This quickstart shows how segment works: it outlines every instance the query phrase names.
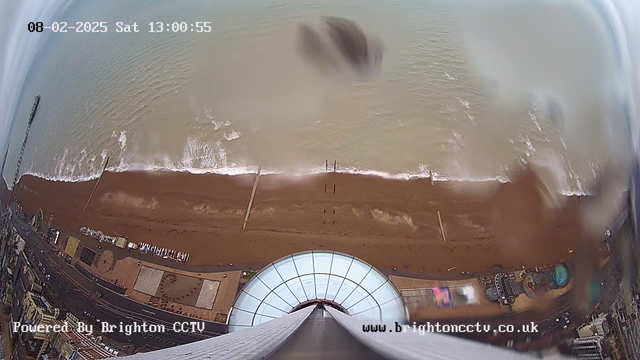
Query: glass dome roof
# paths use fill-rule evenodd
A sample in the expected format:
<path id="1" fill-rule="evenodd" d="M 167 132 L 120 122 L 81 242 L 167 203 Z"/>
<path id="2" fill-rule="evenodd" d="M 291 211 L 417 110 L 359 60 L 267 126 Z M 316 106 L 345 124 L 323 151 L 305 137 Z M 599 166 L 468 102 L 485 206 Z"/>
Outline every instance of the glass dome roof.
<path id="1" fill-rule="evenodd" d="M 238 296 L 228 318 L 229 332 L 256 325 L 272 320 L 289 313 L 307 303 L 324 300 L 350 315 L 380 321 L 395 321 L 402 322 L 406 320 L 406 313 L 402 297 L 390 281 L 376 269 L 362 260 L 342 253 L 327 251 L 309 251 L 286 256 L 267 266 L 246 284 Z"/>

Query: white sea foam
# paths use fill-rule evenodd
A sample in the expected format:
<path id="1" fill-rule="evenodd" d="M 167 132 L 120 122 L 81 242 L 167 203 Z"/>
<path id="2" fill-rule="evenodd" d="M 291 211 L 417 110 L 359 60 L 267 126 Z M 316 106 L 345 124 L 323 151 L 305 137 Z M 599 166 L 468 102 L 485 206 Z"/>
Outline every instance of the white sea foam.
<path id="1" fill-rule="evenodd" d="M 184 148 L 181 161 L 177 166 L 179 169 L 189 171 L 193 169 L 214 169 L 230 167 L 235 167 L 236 164 L 228 162 L 226 150 L 219 141 L 212 144 L 207 142 L 202 142 L 193 137 L 189 137 Z"/>
<path id="2" fill-rule="evenodd" d="M 531 154 L 535 152 L 536 151 L 532 144 L 531 140 L 527 137 L 525 140 L 527 146 L 528 152 L 528 154 Z"/>
<path id="3" fill-rule="evenodd" d="M 379 177 L 387 179 L 404 180 L 427 179 L 432 175 L 435 182 L 492 182 L 509 183 L 510 179 L 506 175 L 492 176 L 462 177 L 451 176 L 432 171 L 425 165 L 421 165 L 417 171 L 397 173 L 392 173 L 355 167 L 338 168 L 337 173 Z M 193 174 L 213 174 L 234 176 L 257 173 L 258 166 L 227 166 L 215 168 L 201 168 L 189 167 L 184 164 L 176 165 L 151 165 L 143 163 L 132 163 L 122 166 L 111 166 L 106 169 L 110 172 L 141 171 L 158 172 L 166 171 L 173 172 L 183 172 Z M 294 177 L 309 176 L 326 173 L 325 166 L 314 166 L 312 167 L 301 167 L 294 170 L 285 171 L 272 168 L 262 168 L 261 175 L 286 175 Z M 75 175 L 71 176 L 62 174 L 50 175 L 31 171 L 23 173 L 52 181 L 75 182 L 89 181 L 99 177 L 99 171 L 83 175 Z M 567 188 L 559 192 L 566 196 L 592 195 L 583 189 L 579 181 L 576 189 Z"/>
<path id="4" fill-rule="evenodd" d="M 543 132 L 542 131 L 541 127 L 537 121 L 537 117 L 533 113 L 529 111 L 528 114 L 530 118 L 533 122 L 537 128 L 539 132 Z"/>
<path id="5" fill-rule="evenodd" d="M 214 118 L 212 114 L 212 113 L 211 109 L 208 109 L 205 104 L 204 109 L 205 116 L 210 120 L 213 120 Z"/>
<path id="6" fill-rule="evenodd" d="M 78 163 L 80 163 L 84 162 L 87 158 L 88 155 L 87 152 L 86 148 L 81 150 L 81 156 L 79 160 L 78 159 Z"/>
<path id="7" fill-rule="evenodd" d="M 69 176 L 47 175 L 40 173 L 32 171 L 28 171 L 22 175 L 29 175 L 44 179 L 51 181 L 66 182 L 80 182 L 89 181 L 98 178 L 100 174 L 91 174 L 83 176 L 75 176 L 71 177 Z"/>
<path id="8" fill-rule="evenodd" d="M 236 130 L 231 130 L 231 131 L 229 134 L 225 133 L 223 134 L 225 139 L 228 141 L 231 141 L 240 138 L 241 134 L 235 131 Z"/>
<path id="9" fill-rule="evenodd" d="M 563 138 L 560 138 L 560 140 L 564 149 L 567 149 L 567 146 Z"/>
<path id="10" fill-rule="evenodd" d="M 217 117 L 213 114 L 212 110 L 210 109 L 205 105 L 204 108 L 204 113 L 206 117 L 214 126 L 214 131 L 216 131 L 223 127 L 227 127 L 231 125 L 231 123 L 228 119 Z M 200 118 L 200 114 L 196 112 L 195 117 L 195 121 L 198 122 Z"/>
<path id="11" fill-rule="evenodd" d="M 214 124 L 214 130 L 216 131 L 220 129 L 224 124 L 225 123 L 221 121 L 211 120 L 211 123 Z"/>
<path id="12" fill-rule="evenodd" d="M 119 158 L 120 162 L 120 166 L 124 166 L 126 162 L 127 139 L 125 131 L 121 131 L 118 140 L 118 142 L 120 146 L 120 153 Z"/>
<path id="13" fill-rule="evenodd" d="M 446 72 L 444 72 L 445 77 L 450 80 L 452 81 L 456 81 L 456 78 L 452 76 Z"/>
<path id="14" fill-rule="evenodd" d="M 457 98 L 461 105 L 462 105 L 468 109 L 470 109 L 470 104 L 469 102 L 462 99 L 458 97 Z"/>
<path id="15" fill-rule="evenodd" d="M 118 140 L 119 145 L 121 150 L 124 151 L 126 150 L 126 146 L 127 140 L 126 133 L 125 131 L 121 131 Z"/>
<path id="16" fill-rule="evenodd" d="M 474 126 L 477 126 L 477 123 L 475 121 L 475 117 L 471 115 L 465 111 L 465 113 L 470 121 Z"/>
<path id="17" fill-rule="evenodd" d="M 455 131 L 451 132 L 459 145 L 464 146 L 461 135 Z"/>

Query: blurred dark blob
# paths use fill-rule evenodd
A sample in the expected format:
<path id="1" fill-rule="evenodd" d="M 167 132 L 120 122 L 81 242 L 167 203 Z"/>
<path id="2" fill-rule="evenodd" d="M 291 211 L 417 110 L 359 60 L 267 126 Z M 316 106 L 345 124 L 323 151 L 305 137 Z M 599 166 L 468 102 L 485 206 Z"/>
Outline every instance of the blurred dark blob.
<path id="1" fill-rule="evenodd" d="M 360 74 L 379 68 L 381 64 L 383 52 L 382 42 L 376 36 L 367 36 L 355 22 L 347 19 L 327 16 L 321 18 L 326 27 L 321 34 L 312 29 L 309 25 L 303 24 L 298 27 L 298 39 L 300 51 L 315 64 L 325 69 L 330 68 L 340 70 L 340 58 L 345 62 L 355 71 Z"/>
<path id="2" fill-rule="evenodd" d="M 298 39 L 300 51 L 317 66 L 326 70 L 330 68 L 335 69 L 339 68 L 339 64 L 332 55 L 330 50 L 326 44 L 322 40 L 316 31 L 315 31 L 309 26 L 305 24 L 300 24 L 298 31 Z"/>
<path id="3" fill-rule="evenodd" d="M 324 22 L 328 25 L 330 38 L 350 64 L 355 67 L 366 67 L 369 63 L 369 55 L 366 37 L 360 28 L 353 22 L 346 19 L 334 17 L 323 17 Z"/>

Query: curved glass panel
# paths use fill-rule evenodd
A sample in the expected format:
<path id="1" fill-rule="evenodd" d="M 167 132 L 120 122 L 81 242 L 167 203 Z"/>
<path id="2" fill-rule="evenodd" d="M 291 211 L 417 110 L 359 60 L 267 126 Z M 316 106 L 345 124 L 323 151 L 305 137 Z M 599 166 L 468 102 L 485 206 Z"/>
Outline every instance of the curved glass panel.
<path id="1" fill-rule="evenodd" d="M 229 332 L 260 324 L 274 319 L 293 311 L 293 309 L 304 302 L 316 300 L 327 300 L 339 304 L 348 314 L 377 321 L 405 321 L 405 312 L 403 298 L 388 279 L 369 264 L 357 258 L 341 253 L 326 251 L 310 251 L 284 257 L 267 266 L 261 271 L 240 291 L 229 317 Z"/>

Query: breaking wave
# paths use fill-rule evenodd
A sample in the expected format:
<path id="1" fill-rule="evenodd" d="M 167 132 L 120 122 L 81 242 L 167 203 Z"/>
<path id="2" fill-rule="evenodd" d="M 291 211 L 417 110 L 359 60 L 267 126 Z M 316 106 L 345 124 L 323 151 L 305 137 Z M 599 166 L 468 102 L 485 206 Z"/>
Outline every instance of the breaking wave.
<path id="1" fill-rule="evenodd" d="M 167 155 L 157 155 L 150 158 L 135 154 L 136 144 L 127 144 L 127 135 L 124 130 L 110 136 L 115 141 L 119 153 L 113 163 L 105 169 L 110 172 L 142 171 L 155 172 L 169 171 L 196 174 L 217 174 L 230 176 L 256 173 L 259 166 L 232 162 L 223 142 L 237 139 L 241 135 L 234 131 L 225 135 L 225 139 L 211 143 L 202 141 L 196 136 L 189 136 L 185 142 L 181 157 L 172 159 Z M 31 169 L 22 173 L 53 181 L 72 182 L 89 181 L 98 178 L 107 158 L 107 149 L 101 150 L 100 155 L 88 154 L 86 149 L 76 150 L 66 149 L 60 156 L 55 155 L 53 159 L 55 163 L 52 173 L 47 174 Z M 467 176 L 453 176 L 435 171 L 426 164 L 419 164 L 415 170 L 395 173 L 353 166 L 343 166 L 336 169 L 337 173 L 379 177 L 387 179 L 408 180 L 433 178 L 433 181 L 443 182 L 447 181 L 468 182 L 494 182 L 507 183 L 511 180 L 505 175 L 479 177 Z M 283 169 L 263 167 L 261 174 L 280 174 L 294 176 L 310 176 L 333 171 L 333 167 L 328 168 L 323 164 L 318 166 L 303 166 Z M 573 189 L 564 181 L 559 183 L 559 188 L 567 188 L 564 195 L 587 195 L 577 175 L 570 165 L 566 172 L 560 163 L 555 163 L 554 173 L 559 180 L 564 176 L 575 184 Z M 527 156 L 536 151 L 527 140 L 528 147 Z M 454 132 L 455 144 L 461 143 L 461 136 Z"/>
<path id="2" fill-rule="evenodd" d="M 185 172 L 193 174 L 213 174 L 235 176 L 239 175 L 256 174 L 259 166 L 229 164 L 219 167 L 204 168 L 187 166 L 194 159 L 199 158 L 198 154 L 191 153 L 192 157 L 180 164 L 168 165 L 162 165 L 135 163 L 107 167 L 108 172 L 142 171 L 159 172 L 165 171 L 176 172 Z M 418 171 L 396 173 L 353 167 L 345 167 L 336 169 L 336 173 L 379 177 L 387 179 L 404 180 L 429 179 L 433 176 L 433 181 L 442 182 L 492 182 L 509 183 L 510 179 L 505 175 L 478 177 L 457 177 L 439 173 L 431 170 L 425 165 L 420 165 Z M 262 175 L 284 174 L 296 177 L 317 175 L 333 171 L 331 168 L 328 172 L 324 166 L 311 166 L 307 167 L 299 167 L 294 170 L 284 170 L 266 167 L 261 170 Z M 100 175 L 100 169 L 85 175 L 76 176 L 48 175 L 32 171 L 27 171 L 22 175 L 30 175 L 51 181 L 74 182 L 82 182 L 97 179 Z M 591 195 L 591 193 L 580 188 L 578 189 L 566 189 L 560 192 L 567 196 L 574 196 Z M 225 158 L 218 157 L 216 161 L 220 161 Z"/>
<path id="3" fill-rule="evenodd" d="M 393 173 L 375 170 L 363 169 L 355 167 L 337 168 L 336 173 L 370 176 L 375 176 L 390 179 L 404 180 L 423 179 L 429 179 L 432 175 L 435 181 L 462 181 L 475 182 L 498 181 L 502 183 L 506 183 L 510 181 L 507 176 L 457 178 L 430 171 L 422 172 L 417 171 L 413 172 Z M 133 163 L 122 166 L 113 166 L 107 167 L 107 171 L 112 172 L 139 171 L 163 171 L 186 172 L 193 174 L 207 174 L 236 175 L 253 174 L 257 172 L 259 166 L 232 166 L 216 168 L 196 168 L 184 166 L 167 166 L 137 163 Z M 272 168 L 264 168 L 260 171 L 262 175 L 276 174 L 288 174 L 294 176 L 308 176 L 325 173 L 334 171 L 326 171 L 324 166 L 318 166 L 314 167 L 300 167 L 293 171 L 288 171 Z M 30 175 L 53 181 L 76 182 L 80 182 L 92 180 L 99 177 L 100 172 L 77 176 L 49 175 L 33 171 L 28 171 L 22 175 Z"/>
<path id="4" fill-rule="evenodd" d="M 231 141 L 240 138 L 241 134 L 235 131 L 236 130 L 231 130 L 231 132 L 227 134 L 228 133 L 224 133 L 224 137 L 227 141 Z"/>

